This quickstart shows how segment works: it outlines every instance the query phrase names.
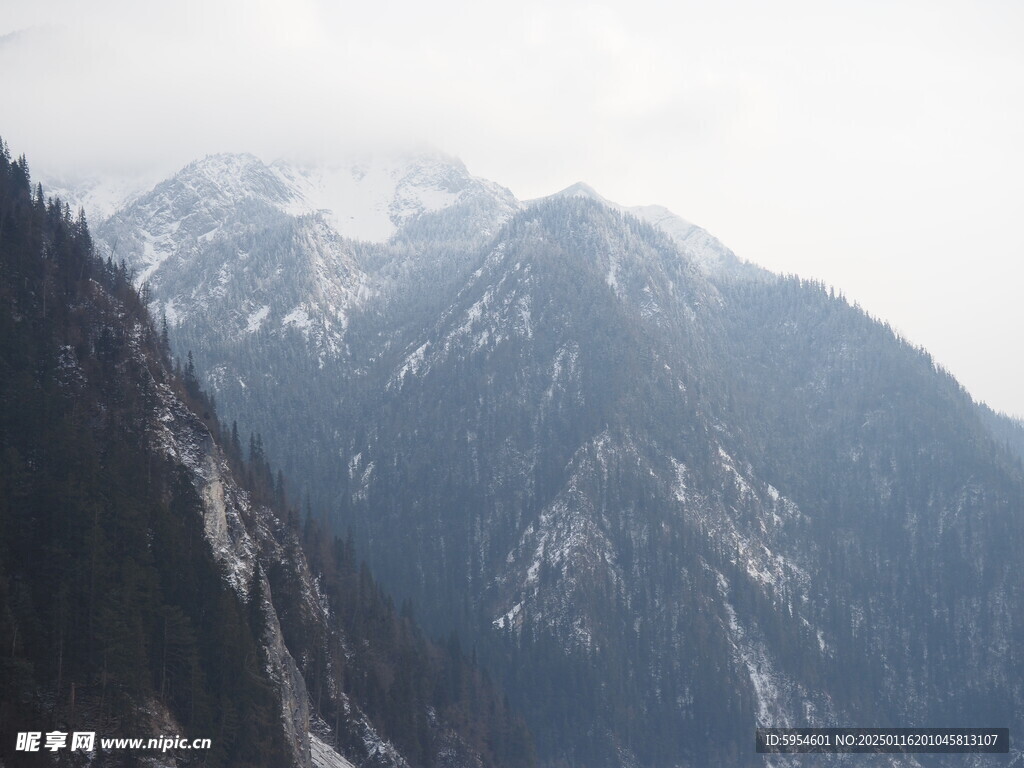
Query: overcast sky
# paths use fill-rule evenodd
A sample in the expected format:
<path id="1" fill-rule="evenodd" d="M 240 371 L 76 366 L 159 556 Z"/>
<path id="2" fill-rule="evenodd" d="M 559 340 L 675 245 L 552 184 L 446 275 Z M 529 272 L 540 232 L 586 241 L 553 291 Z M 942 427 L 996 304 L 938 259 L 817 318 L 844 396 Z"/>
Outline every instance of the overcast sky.
<path id="1" fill-rule="evenodd" d="M 660 203 L 715 234 L 740 255 L 772 269 L 823 279 L 927 349 L 979 398 L 1004 411 L 1024 416 L 1024 296 L 1024 2 L 967 2 L 647 2 L 371 2 L 220 0 L 150 3 L 132 0 L 4 0 L 0 29 L 0 135 L 36 169 L 51 173 L 169 173 L 194 158 L 215 151 L 252 151 L 268 160 L 294 154 L 328 159 L 340 150 L 373 142 L 426 143 L 461 157 L 473 173 L 501 182 L 523 199 L 551 193 L 581 179 L 621 204 Z"/>

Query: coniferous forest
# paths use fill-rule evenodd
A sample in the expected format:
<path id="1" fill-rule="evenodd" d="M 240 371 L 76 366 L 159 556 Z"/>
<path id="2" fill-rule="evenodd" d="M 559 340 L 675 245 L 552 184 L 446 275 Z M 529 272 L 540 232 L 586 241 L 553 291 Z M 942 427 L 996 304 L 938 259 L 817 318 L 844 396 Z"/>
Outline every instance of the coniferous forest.
<path id="1" fill-rule="evenodd" d="M 414 158 L 392 205 L 394 233 L 378 243 L 344 238 L 321 210 L 300 212 L 294 169 L 236 155 L 208 156 L 139 195 L 91 232 L 84 214 L 50 198 L 5 146 L 0 150 L 0 599 L 0 733 L 85 727 L 110 736 L 170 732 L 212 739 L 209 753 L 166 758 L 188 764 L 394 768 L 640 768 L 775 765 L 752 751 L 757 725 L 1019 727 L 1024 721 L 1024 427 L 976 402 L 931 356 L 824 285 L 746 265 L 704 231 L 686 224 L 680 237 L 580 188 L 529 203 L 472 176 L 455 159 Z M 16 754 L 5 735 L 0 760 L 52 765 L 54 756 Z M 441 188 L 453 202 L 435 211 L 418 205 Z M 93 764 L 125 765 L 146 755 L 110 753 Z M 960 756 L 922 756 L 918 765 L 963 765 Z"/>
<path id="2" fill-rule="evenodd" d="M 184 736 L 210 739 L 213 747 L 199 757 L 172 755 L 183 764 L 277 766 L 294 763 L 272 653 L 293 656 L 311 705 L 305 721 L 328 744 L 367 764 L 390 759 L 385 746 L 414 765 L 433 766 L 455 758 L 487 765 L 532 766 L 532 746 L 523 722 L 456 640 L 434 643 L 419 629 L 409 605 L 399 611 L 359 560 L 351 542 L 332 536 L 288 498 L 283 474 L 272 470 L 256 433 L 244 453 L 237 429 L 220 424 L 212 400 L 200 389 L 192 360 L 171 362 L 166 326 L 157 331 L 126 267 L 98 257 L 85 218 L 32 184 L 28 163 L 0 143 L 0 527 L 0 759 L 8 765 L 67 764 L 86 755 L 15 752 L 15 732 L 92 730 L 100 736 Z M 189 435 L 224 463 L 249 514 L 246 525 L 268 527 L 276 558 L 254 557 L 247 584 L 238 585 L 211 547 L 204 489 L 188 459 L 160 449 L 159 423 L 170 409 L 186 420 Z M 135 765 L 141 754 L 100 752 L 91 764 Z M 267 634 L 277 625 L 285 647 L 275 649 Z"/>

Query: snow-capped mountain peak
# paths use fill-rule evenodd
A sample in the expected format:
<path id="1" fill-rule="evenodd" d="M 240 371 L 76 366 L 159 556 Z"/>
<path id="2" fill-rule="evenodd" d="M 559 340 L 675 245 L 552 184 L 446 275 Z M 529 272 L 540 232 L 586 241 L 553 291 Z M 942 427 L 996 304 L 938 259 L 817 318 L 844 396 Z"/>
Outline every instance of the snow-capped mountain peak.
<path id="1" fill-rule="evenodd" d="M 294 195 L 293 191 L 279 179 L 272 169 L 255 156 L 247 153 L 222 153 L 207 156 L 188 165 L 174 179 L 181 179 L 190 184 L 193 190 L 222 199 L 238 200 L 247 197 L 255 197 L 281 205 L 287 205 Z"/>
<path id="2" fill-rule="evenodd" d="M 138 283 L 146 282 L 172 326 L 214 316 L 240 339 L 256 334 L 300 334 L 326 358 L 341 355 L 349 311 L 405 268 L 391 263 L 407 258 L 418 262 L 407 269 L 444 273 L 446 266 L 431 267 L 431 261 L 416 250 L 364 244 L 383 244 L 423 218 L 413 237 L 431 237 L 434 229 L 462 232 L 467 242 L 485 239 L 521 205 L 507 189 L 470 175 L 460 160 L 435 152 L 359 155 L 331 165 L 304 164 L 282 159 L 270 164 L 251 154 L 214 154 L 193 162 L 120 210 L 96 229 L 101 249 L 135 268 Z M 376 274 L 383 263 L 394 266 L 387 274 Z"/>
<path id="3" fill-rule="evenodd" d="M 270 167 L 293 193 L 293 200 L 284 210 L 296 215 L 317 211 L 323 212 L 339 233 L 347 238 L 375 242 L 385 242 L 404 224 L 422 214 L 442 210 L 476 194 L 494 194 L 499 188 L 470 175 L 460 160 L 437 153 L 420 154 L 362 155 L 337 164 L 310 166 L 279 160 Z"/>
<path id="4" fill-rule="evenodd" d="M 195 161 L 143 194 L 127 192 L 92 217 L 99 220 L 124 207 L 122 218 L 152 218 L 161 211 L 170 214 L 169 220 L 180 221 L 191 218 L 197 210 L 207 213 L 211 221 L 221 225 L 237 206 L 254 202 L 270 206 L 292 217 L 319 213 L 344 238 L 373 242 L 384 242 L 417 217 L 461 205 L 492 211 L 500 220 L 520 206 L 511 193 L 501 186 L 470 175 L 462 161 L 435 151 L 428 152 L 354 155 L 343 161 L 330 164 L 309 164 L 280 159 L 269 165 L 250 153 L 216 153 Z M 65 197 L 78 201 L 88 190 L 69 186 Z"/>

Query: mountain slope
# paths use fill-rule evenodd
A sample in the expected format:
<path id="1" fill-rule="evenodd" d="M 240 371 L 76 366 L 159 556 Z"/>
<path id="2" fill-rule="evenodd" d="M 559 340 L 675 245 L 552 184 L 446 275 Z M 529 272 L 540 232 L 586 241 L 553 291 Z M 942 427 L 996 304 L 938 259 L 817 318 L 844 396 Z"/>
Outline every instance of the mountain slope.
<path id="1" fill-rule="evenodd" d="M 532 207 L 513 221 L 484 255 L 480 266 L 436 325 L 408 344 L 406 356 L 391 363 L 380 404 L 358 402 L 372 439 L 351 447 L 347 516 L 398 589 L 441 611 L 459 607 L 460 589 L 470 593 L 463 621 L 485 619 L 514 645 L 506 675 L 521 678 L 513 690 L 538 713 L 533 728 L 549 755 L 602 763 L 615 754 L 648 766 L 681 759 L 735 759 L 734 748 L 756 715 L 792 717 L 793 701 L 805 700 L 827 713 L 826 698 L 798 682 L 788 683 L 798 694 L 752 685 L 739 646 L 754 643 L 745 654 L 765 656 L 755 606 L 763 610 L 784 590 L 806 579 L 800 550 L 784 532 L 807 524 L 798 507 L 734 462 L 714 436 L 713 400 L 699 392 L 718 388 L 706 341 L 719 333 L 718 292 L 659 233 L 593 202 L 555 199 Z M 538 659 L 573 671 L 537 705 L 532 698 Z M 700 753 L 691 747 L 693 732 L 710 733 L 723 749 Z M 816 649 L 813 631 L 801 629 L 790 642 Z"/>
<path id="2" fill-rule="evenodd" d="M 524 706 L 533 707 L 535 732 L 544 757 L 600 762 L 744 761 L 736 750 L 755 723 L 962 722 L 1020 712 L 1021 693 L 1012 675 L 1020 593 L 1008 542 L 1021 542 L 1024 491 L 1019 470 L 990 437 L 966 393 L 888 330 L 814 286 L 791 281 L 707 279 L 656 232 L 589 201 L 553 200 L 521 213 L 481 254 L 478 268 L 435 323 L 407 340 L 402 355 L 383 358 L 364 391 L 351 418 L 368 437 L 349 448 L 345 514 L 396 588 L 441 611 L 462 610 L 465 621 L 487 620 L 511 647 L 492 651 Z M 956 661 L 966 656 L 972 673 L 959 677 Z M 708 734 L 711 746 L 695 747 L 693 734 Z"/>
<path id="3" fill-rule="evenodd" d="M 348 309 L 336 356 L 282 326 L 299 294 L 282 284 L 267 296 L 269 325 L 245 334 L 250 294 L 279 281 L 284 269 L 316 252 L 285 240 L 270 242 L 250 264 L 251 290 L 236 292 L 212 314 L 183 288 L 212 283 L 203 248 L 177 272 L 183 306 L 197 319 L 172 328 L 179 349 L 191 348 L 231 415 L 267 418 L 268 444 L 342 529 L 350 527 L 386 585 L 419 604 L 431 630 L 457 629 L 503 677 L 512 702 L 528 713 L 542 763 L 602 765 L 765 764 L 749 750 L 755 724 L 1016 724 L 1022 719 L 1024 696 L 1018 680 L 1022 593 L 1014 574 L 1020 565 L 1024 481 L 1018 460 L 993 437 L 993 426 L 956 382 L 883 326 L 816 285 L 777 277 L 741 263 L 709 236 L 654 209 L 622 210 L 583 188 L 572 189 L 528 206 L 455 208 L 416 215 L 382 244 L 348 244 L 354 271 L 335 271 L 336 288 L 362 297 Z M 213 261 L 244 274 L 246 260 L 226 250 Z M 153 282 L 157 302 L 170 298 Z"/>
<path id="4" fill-rule="evenodd" d="M 507 190 L 470 176 L 460 162 L 432 154 L 364 159 L 346 166 L 314 170 L 281 161 L 268 166 L 251 155 L 215 155 L 196 162 L 133 201 L 97 229 L 101 251 L 126 260 L 154 303 L 154 313 L 166 316 L 175 350 L 182 358 L 190 349 L 232 417 L 251 428 L 279 435 L 291 415 L 275 403 L 274 390 L 283 386 L 323 404 L 337 399 L 333 386 L 351 367 L 349 351 L 352 318 L 367 313 L 375 317 L 392 316 L 389 307 L 398 302 L 407 310 L 418 285 L 448 286 L 465 276 L 467 254 L 519 206 Z M 328 451 L 338 421 L 317 419 L 296 439 L 301 446 L 311 442 Z M 282 450 L 275 455 L 290 475 L 303 465 L 289 445 L 274 441 Z M 376 230 L 394 232 L 387 244 L 350 240 L 342 235 L 380 235 Z M 364 321 L 361 333 L 376 344 L 378 330 Z M 427 300 L 424 312 L 429 315 L 437 308 Z"/>
<path id="5" fill-rule="evenodd" d="M 227 437 L 199 387 L 191 360 L 183 375 L 172 371 L 165 342 L 153 328 L 125 267 L 97 259 L 84 217 L 74 222 L 61 202 L 30 193 L 28 166 L 0 144 L 0 296 L 0 446 L 3 458 L 0 555 L 0 634 L 8 651 L 0 668 L 0 727 L 4 731 L 95 730 L 98 737 L 178 734 L 213 741 L 209 751 L 152 755 L 157 764 L 316 766 L 356 764 L 395 768 L 422 765 L 467 766 L 531 764 L 529 735 L 480 672 L 455 648 L 443 649 L 425 639 L 407 610 L 400 615 L 363 567 L 358 571 L 353 548 L 309 526 L 300 538 L 296 512 L 287 506 L 282 477 L 275 479 L 255 437 L 245 463 L 236 432 Z M 17 753 L 13 739 L 2 740 L 0 755 L 11 764 L 51 764 L 62 755 Z M 123 756 L 95 754 L 90 764 L 119 764 Z"/>
<path id="6" fill-rule="evenodd" d="M 550 197 L 573 197 L 593 200 L 621 213 L 630 215 L 650 224 L 670 237 L 688 259 L 708 274 L 728 274 L 734 277 L 763 274 L 762 270 L 750 263 L 741 261 L 733 252 L 707 231 L 693 224 L 660 205 L 650 205 L 626 207 L 608 200 L 587 184 L 578 182 Z"/>
<path id="7" fill-rule="evenodd" d="M 5 729 L 89 725 L 104 735 L 123 734 L 126 728 L 220 736 L 208 757 L 216 765 L 229 759 L 309 764 L 305 691 L 292 659 L 276 644 L 275 619 L 250 617 L 245 598 L 262 585 L 257 562 L 258 547 L 243 518 L 253 512 L 228 478 L 205 425 L 184 405 L 162 361 L 157 340 L 124 270 L 95 260 L 85 221 L 72 222 L 59 202 L 29 195 L 27 163 L 11 163 L 5 147 L 1 153 L 4 288 L 3 437 L 5 467 L 3 581 L 6 595 L 3 633 L 12 652 L 5 664 Z M 57 612 L 46 609 L 56 595 Z"/>

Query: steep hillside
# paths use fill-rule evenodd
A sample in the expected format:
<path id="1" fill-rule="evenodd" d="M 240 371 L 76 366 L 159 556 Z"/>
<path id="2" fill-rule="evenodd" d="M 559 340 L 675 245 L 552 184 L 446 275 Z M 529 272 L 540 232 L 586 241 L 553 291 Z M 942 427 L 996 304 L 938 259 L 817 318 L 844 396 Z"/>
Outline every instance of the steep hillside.
<path id="1" fill-rule="evenodd" d="M 228 412 L 248 422 L 267 417 L 267 441 L 342 531 L 348 527 L 387 587 L 417 603 L 428 626 L 470 638 L 528 718 L 544 765 L 787 765 L 751 753 L 754 725 L 1018 725 L 1024 716 L 1019 654 L 1024 598 L 1018 578 L 1024 534 L 1024 472 L 1010 448 L 1015 432 L 997 427 L 951 377 L 881 324 L 814 284 L 777 277 L 741 262 L 711 236 L 658 208 L 622 209 L 577 186 L 524 207 L 472 208 L 498 212 L 484 220 L 455 207 L 410 216 L 382 243 L 342 242 L 358 271 L 324 270 L 332 291 L 355 294 L 334 356 L 283 322 L 301 291 L 279 282 L 292 266 L 301 286 L 312 249 L 276 240 L 250 261 L 206 246 L 151 283 L 157 305 L 167 306 L 164 285 L 211 286 L 206 257 L 251 281 L 210 315 L 202 297 L 175 302 L 171 331 L 182 351 L 190 348 Z M 275 285 L 259 331 L 241 332 L 264 285 Z M 266 215 L 239 217 L 247 231 L 284 214 L 268 205 Z M 949 759 L 918 757 L 916 764 L 952 764 Z M 157 219 L 173 209 L 169 200 L 153 209 Z"/>
<path id="2" fill-rule="evenodd" d="M 468 254 L 520 206 L 507 190 L 469 175 L 459 161 L 432 154 L 354 159 L 350 167 L 310 168 L 280 161 L 268 166 L 251 155 L 215 155 L 196 162 L 132 200 L 97 229 L 101 252 L 130 264 L 157 317 L 166 318 L 175 352 L 183 357 L 189 350 L 229 414 L 248 427 L 274 435 L 275 457 L 290 475 L 301 473 L 315 500 L 328 501 L 306 474 L 308 450 L 332 451 L 341 417 L 302 419 L 301 429 L 289 430 L 297 411 L 308 412 L 307 403 L 329 407 L 339 399 L 336 385 L 352 368 L 351 345 L 380 346 L 380 325 L 364 322 L 354 337 L 351 322 L 360 317 L 398 319 L 392 308 L 400 307 L 404 323 L 438 312 L 437 298 L 466 276 Z M 293 392 L 292 406 L 282 408 L 277 393 Z M 386 243 L 350 240 L 347 236 L 391 239 Z"/>
<path id="3" fill-rule="evenodd" d="M 1019 461 L 996 440 L 978 407 L 954 380 L 885 327 L 813 284 L 747 273 L 741 279 L 696 268 L 658 232 L 595 202 L 574 197 L 539 203 L 517 217 L 479 254 L 478 267 L 436 320 L 382 356 L 355 400 L 358 441 L 349 447 L 342 511 L 397 590 L 493 627 L 494 655 L 522 705 L 530 708 L 542 756 L 594 763 L 757 762 L 742 748 L 754 724 L 1019 722 L 1024 694 L 1016 676 L 1024 592 L 1016 573 L 1024 530 L 1024 485 Z"/>
<path id="4" fill-rule="evenodd" d="M 303 535 L 280 473 L 275 479 L 256 436 L 244 462 L 236 430 L 225 431 L 197 382 L 191 358 L 183 373 L 172 370 L 166 340 L 153 327 L 125 266 L 96 258 L 84 216 L 72 219 L 66 206 L 30 188 L 28 165 L 0 144 L 0 446 L 3 458 L 0 491 L 0 634 L 6 650 L 0 668 L 0 757 L 10 765 L 51 764 L 59 759 L 113 766 L 147 757 L 160 764 L 334 766 L 353 763 L 383 767 L 529 765 L 532 755 L 528 734 L 486 678 L 455 644 L 443 649 L 424 638 L 407 606 L 400 615 L 347 545 L 309 524 Z M 98 738 L 180 736 L 211 739 L 210 750 L 79 754 L 15 752 L 15 732 L 93 730 Z"/>

